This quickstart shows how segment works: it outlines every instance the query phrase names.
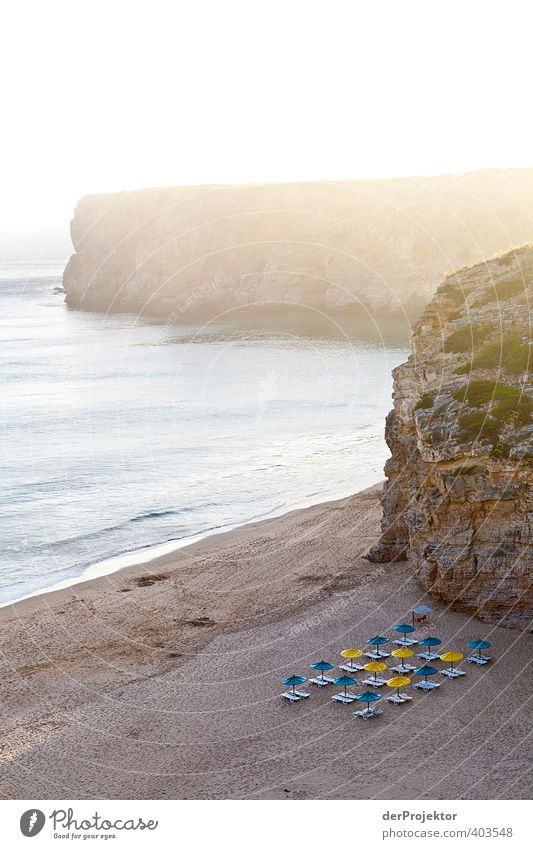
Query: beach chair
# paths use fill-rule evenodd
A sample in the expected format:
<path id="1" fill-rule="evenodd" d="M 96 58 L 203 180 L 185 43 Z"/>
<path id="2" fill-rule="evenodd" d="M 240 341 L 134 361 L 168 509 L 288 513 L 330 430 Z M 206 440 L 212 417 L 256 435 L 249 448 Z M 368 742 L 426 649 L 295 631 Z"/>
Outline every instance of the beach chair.
<path id="1" fill-rule="evenodd" d="M 422 652 L 417 654 L 416 656 L 423 659 L 427 661 L 436 660 L 440 658 L 440 655 L 434 652 L 428 651 L 424 652 Z"/>
<path id="2" fill-rule="evenodd" d="M 281 694 L 282 698 L 290 702 L 294 702 L 299 701 L 301 697 L 295 693 L 289 692 L 285 692 Z"/>
<path id="3" fill-rule="evenodd" d="M 400 697 L 404 702 L 409 701 L 413 699 L 413 697 L 405 693 L 401 692 L 399 695 L 399 699 Z"/>
<path id="4" fill-rule="evenodd" d="M 309 679 L 309 682 L 321 687 L 325 686 L 331 683 L 333 683 L 333 679 L 330 679 L 326 678 L 322 679 L 321 677 L 315 677 L 317 678 L 313 678 Z"/>
<path id="5" fill-rule="evenodd" d="M 491 660 L 491 657 L 487 656 L 472 655 L 467 657 L 467 661 L 479 665 L 484 665 Z"/>
<path id="6" fill-rule="evenodd" d="M 299 698 L 304 699 L 310 697 L 310 693 L 306 691 L 298 690 L 294 690 L 295 694 L 299 696 Z"/>
<path id="7" fill-rule="evenodd" d="M 346 664 L 340 665 L 339 668 L 343 671 L 348 673 L 348 674 L 363 670 L 363 665 L 356 663 L 352 664 L 354 665 Z"/>
<path id="8" fill-rule="evenodd" d="M 441 683 L 432 682 L 428 681 L 423 681 L 414 684 L 413 686 L 416 688 L 429 691 L 437 688 L 441 686 Z"/>
<path id="9" fill-rule="evenodd" d="M 391 671 L 397 672 L 399 675 L 403 675 L 414 670 L 416 667 L 410 664 L 406 664 L 402 666 L 399 665 L 394 667 L 390 667 Z"/>
<path id="10" fill-rule="evenodd" d="M 399 695 L 395 694 L 388 697 L 386 697 L 386 701 L 390 702 L 396 705 L 399 705 L 404 703 L 404 701 Z"/>
<path id="11" fill-rule="evenodd" d="M 352 715 L 355 717 L 360 717 L 366 719 L 381 715 L 383 711 L 377 707 L 375 708 L 368 708 L 358 711 L 354 711 Z"/>
<path id="12" fill-rule="evenodd" d="M 332 700 L 345 704 L 351 704 L 355 698 L 355 694 L 349 694 L 345 695 L 344 693 L 338 693 L 331 696 Z"/>
<path id="13" fill-rule="evenodd" d="M 448 668 L 443 670 L 440 670 L 440 674 L 442 674 L 451 679 L 460 677 L 466 674 L 464 671 L 456 668 Z"/>
<path id="14" fill-rule="evenodd" d="M 406 637 L 404 638 L 400 638 L 393 641 L 393 644 L 403 647 L 409 647 L 418 643 L 418 640 Z"/>
<path id="15" fill-rule="evenodd" d="M 390 656 L 387 652 L 377 649 L 378 650 L 367 652 L 366 651 L 365 656 L 370 658 L 374 660 L 378 660 L 382 658 L 386 658 Z"/>
<path id="16" fill-rule="evenodd" d="M 368 678 L 363 680 L 363 683 L 369 686 L 376 687 L 380 687 L 386 684 L 387 683 L 386 679 L 378 678 Z"/>

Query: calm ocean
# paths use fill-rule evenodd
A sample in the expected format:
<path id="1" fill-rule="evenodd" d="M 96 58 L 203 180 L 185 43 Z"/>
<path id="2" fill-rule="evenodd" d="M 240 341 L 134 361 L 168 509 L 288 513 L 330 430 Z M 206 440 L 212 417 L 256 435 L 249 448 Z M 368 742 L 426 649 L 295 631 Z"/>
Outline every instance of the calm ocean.
<path id="1" fill-rule="evenodd" d="M 406 347 L 376 342 L 295 337 L 289 334 L 170 326 L 143 321 L 132 315 L 103 315 L 71 311 L 52 289 L 59 284 L 63 262 L 34 265 L 10 262 L 0 269 L 0 314 L 3 385 L 1 423 L 3 430 L 0 484 L 0 601 L 4 602 L 81 575 L 88 565 L 119 553 L 228 526 L 352 493 L 380 480 L 388 451 L 383 438 L 384 418 L 391 405 L 391 369 L 407 357 Z"/>

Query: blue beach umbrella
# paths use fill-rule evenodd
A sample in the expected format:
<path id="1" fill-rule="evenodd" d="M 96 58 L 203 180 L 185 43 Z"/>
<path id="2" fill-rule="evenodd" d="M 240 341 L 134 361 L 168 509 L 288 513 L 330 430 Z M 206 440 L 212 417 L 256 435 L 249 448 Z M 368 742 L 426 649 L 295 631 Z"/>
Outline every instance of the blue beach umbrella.
<path id="1" fill-rule="evenodd" d="M 284 686 L 291 686 L 293 694 L 296 686 L 300 685 L 306 682 L 307 678 L 302 676 L 292 675 L 282 681 Z"/>
<path id="2" fill-rule="evenodd" d="M 366 642 L 368 643 L 366 644 L 379 646 L 389 642 L 389 639 L 385 637 L 381 636 L 378 635 L 371 638 Z"/>
<path id="3" fill-rule="evenodd" d="M 490 648 L 492 644 L 488 641 L 484 640 L 478 640 L 480 639 L 468 642 L 468 647 L 475 650 L 478 649 L 480 659 L 482 656 L 482 650 Z"/>
<path id="4" fill-rule="evenodd" d="M 356 700 L 369 704 L 372 702 L 378 701 L 381 697 L 380 693 L 365 691 L 356 696 Z"/>
<path id="5" fill-rule="evenodd" d="M 330 670 L 334 668 L 334 665 L 323 660 L 318 662 L 311 664 L 311 668 L 316 670 L 321 671 L 322 675 L 321 674 L 322 680 L 324 677 L 324 671 Z"/>
<path id="6" fill-rule="evenodd" d="M 343 675 L 335 679 L 335 685 L 344 687 L 344 695 L 347 696 L 347 686 L 349 686 L 357 684 L 357 680 L 352 676 L 347 675 Z"/>
<path id="7" fill-rule="evenodd" d="M 430 675 L 437 674 L 438 670 L 434 667 L 427 665 L 418 668 L 414 670 L 414 674 L 419 675 L 423 675 L 426 683 L 427 683 L 427 677 Z"/>
<path id="8" fill-rule="evenodd" d="M 393 630 L 398 633 L 405 634 L 413 633 L 416 629 L 414 626 L 403 623 L 393 627 Z"/>
<path id="9" fill-rule="evenodd" d="M 441 644 L 442 640 L 436 637 L 429 636 L 419 641 L 419 645 L 429 647 L 433 647 Z"/>

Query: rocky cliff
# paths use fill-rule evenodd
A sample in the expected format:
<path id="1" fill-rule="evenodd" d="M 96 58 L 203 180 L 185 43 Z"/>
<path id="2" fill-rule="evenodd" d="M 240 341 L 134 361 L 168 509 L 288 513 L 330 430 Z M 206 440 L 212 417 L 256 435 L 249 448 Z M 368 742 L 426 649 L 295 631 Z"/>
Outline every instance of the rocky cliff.
<path id="1" fill-rule="evenodd" d="M 63 275 L 68 304 L 87 309 L 143 311 L 184 322 L 198 315 L 233 315 L 241 308 L 278 307 L 335 316 L 345 310 L 358 310 L 362 315 L 405 312 L 418 316 L 444 274 L 530 240 L 533 232 L 533 170 L 475 172 L 464 176 L 353 182 L 236 186 L 208 186 L 170 189 L 153 189 L 83 197 L 77 206 L 70 230 L 75 251 Z"/>
<path id="2" fill-rule="evenodd" d="M 385 468 L 387 479 L 383 496 L 382 538 L 368 555 L 374 562 L 408 558 L 422 585 L 449 604 L 470 611 L 482 619 L 519 628 L 530 628 L 533 620 L 533 405 L 531 327 L 531 306 L 533 302 L 533 248 L 527 247 L 452 275 L 441 285 L 414 330 L 410 359 L 394 371 L 394 407 L 386 422 L 386 436 L 392 455 Z"/>

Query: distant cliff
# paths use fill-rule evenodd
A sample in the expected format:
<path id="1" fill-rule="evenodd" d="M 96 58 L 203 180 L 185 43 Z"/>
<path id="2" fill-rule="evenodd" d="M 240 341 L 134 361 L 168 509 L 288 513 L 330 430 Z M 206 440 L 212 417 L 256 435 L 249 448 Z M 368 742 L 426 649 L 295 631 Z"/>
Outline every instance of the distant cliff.
<path id="1" fill-rule="evenodd" d="M 453 606 L 471 611 L 484 620 L 524 629 L 533 625 L 533 394 L 533 351 L 531 341 L 533 293 L 533 248 L 528 247 L 450 276 L 438 291 L 414 330 L 410 360 L 394 370 L 394 409 L 387 419 L 386 436 L 392 455 L 385 468 L 387 479 L 382 500 L 384 509 L 382 538 L 369 554 L 370 559 L 379 562 L 408 558 L 423 586 Z"/>
<path id="2" fill-rule="evenodd" d="M 75 251 L 63 274 L 68 304 L 78 308 L 147 312 L 183 323 L 198 316 L 235 316 L 235 310 L 284 307 L 333 317 L 347 310 L 362 313 L 419 315 L 441 278 L 461 266 L 469 265 L 533 238 L 533 170 L 477 172 L 460 176 L 353 182 L 235 186 L 207 186 L 167 189 L 150 189 L 81 198 L 70 228 Z"/>

